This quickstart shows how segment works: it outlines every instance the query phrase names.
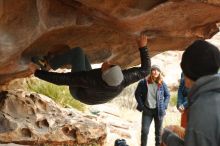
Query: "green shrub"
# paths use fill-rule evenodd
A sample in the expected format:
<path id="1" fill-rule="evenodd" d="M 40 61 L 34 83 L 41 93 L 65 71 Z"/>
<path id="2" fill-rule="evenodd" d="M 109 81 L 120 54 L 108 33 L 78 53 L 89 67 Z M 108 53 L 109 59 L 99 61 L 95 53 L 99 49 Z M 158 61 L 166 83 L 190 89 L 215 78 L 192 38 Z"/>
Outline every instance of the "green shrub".
<path id="1" fill-rule="evenodd" d="M 172 106 L 176 106 L 177 100 L 177 91 L 170 92 L 171 96 L 170 97 L 169 105 Z"/>
<path id="2" fill-rule="evenodd" d="M 71 95 L 67 86 L 58 86 L 42 80 L 36 79 L 28 79 L 27 82 L 27 86 L 29 90 L 42 94 L 51 98 L 56 102 L 60 104 L 64 107 L 72 107 L 81 111 L 84 111 L 85 109 L 85 104 L 82 103 L 74 99 Z"/>

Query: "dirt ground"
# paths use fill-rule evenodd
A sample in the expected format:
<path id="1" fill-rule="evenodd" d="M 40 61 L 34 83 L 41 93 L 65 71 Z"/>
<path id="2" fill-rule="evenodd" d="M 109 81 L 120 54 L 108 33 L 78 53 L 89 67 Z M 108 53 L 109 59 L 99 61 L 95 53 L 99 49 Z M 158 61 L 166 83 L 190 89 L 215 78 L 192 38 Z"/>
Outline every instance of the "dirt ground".
<path id="1" fill-rule="evenodd" d="M 181 115 L 178 110 L 177 110 L 175 106 L 169 106 L 166 112 L 166 115 L 163 122 L 163 127 L 166 127 L 168 125 L 180 125 L 180 119 Z M 139 134 L 138 136 L 137 136 L 139 140 L 138 140 L 140 143 L 141 126 L 141 113 L 137 111 L 122 110 L 121 112 L 123 113 L 122 116 L 123 119 L 126 119 L 134 122 L 137 123 L 137 130 Z M 154 128 L 154 122 L 152 122 L 149 133 L 148 138 L 148 142 L 147 146 L 153 146 L 155 145 Z M 135 146 L 139 146 L 141 144 L 139 143 Z"/>

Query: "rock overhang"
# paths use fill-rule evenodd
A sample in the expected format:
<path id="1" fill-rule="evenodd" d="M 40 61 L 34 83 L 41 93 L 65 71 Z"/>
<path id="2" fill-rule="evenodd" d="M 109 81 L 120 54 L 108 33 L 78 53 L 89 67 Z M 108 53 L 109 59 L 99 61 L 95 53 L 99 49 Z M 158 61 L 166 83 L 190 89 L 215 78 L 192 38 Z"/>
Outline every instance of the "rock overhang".
<path id="1" fill-rule="evenodd" d="M 210 38 L 219 31 L 217 26 L 220 21 L 220 0 L 213 1 L 205 0 L 172 0 L 168 1 L 164 0 L 136 0 L 138 1 L 128 0 L 121 2 L 114 0 L 109 1 L 103 0 L 102 2 L 95 0 L 38 0 L 33 1 L 25 0 L 16 1 L 16 5 L 13 1 L 0 0 L 0 84 L 4 84 L 13 79 L 30 75 L 31 73 L 29 69 L 30 57 L 34 55 L 44 55 L 49 51 L 53 51 L 53 46 L 59 44 L 66 44 L 72 47 L 78 46 L 84 49 L 92 63 L 99 63 L 110 58 L 114 63 L 119 64 L 123 67 L 127 67 L 139 64 L 140 62 L 136 41 L 139 34 L 144 31 L 149 37 L 148 47 L 149 47 L 151 57 L 166 50 L 184 50 L 186 46 L 197 39 L 206 39 Z"/>

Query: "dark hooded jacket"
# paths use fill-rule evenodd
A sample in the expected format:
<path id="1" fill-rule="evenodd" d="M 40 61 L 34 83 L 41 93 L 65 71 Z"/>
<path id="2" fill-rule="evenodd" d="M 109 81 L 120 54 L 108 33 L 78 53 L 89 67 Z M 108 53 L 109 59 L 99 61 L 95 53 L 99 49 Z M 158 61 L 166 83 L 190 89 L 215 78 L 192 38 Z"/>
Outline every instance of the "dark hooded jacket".
<path id="1" fill-rule="evenodd" d="M 133 83 L 138 81 L 146 76 L 150 73 L 150 69 L 151 63 L 147 48 L 145 47 L 143 48 L 139 48 L 141 61 L 141 66 L 139 67 L 133 67 L 128 69 L 122 70 L 122 72 L 124 76 L 124 78 L 120 85 L 116 86 L 110 86 L 105 83 L 102 78 L 102 75 L 101 68 L 95 69 L 93 69 L 89 71 L 84 71 L 72 73 L 63 73 L 49 72 L 41 70 L 37 70 L 35 73 L 35 76 L 46 81 L 59 85 L 68 85 L 71 93 L 73 97 L 82 102 L 88 104 L 98 104 L 105 103 L 111 100 L 115 97 L 127 86 Z"/>
<path id="2" fill-rule="evenodd" d="M 163 136 L 163 140 L 167 145 L 168 146 L 220 146 L 220 74 L 215 74 L 217 75 L 213 75 L 205 76 L 197 80 L 195 84 L 192 88 L 189 93 L 189 110 L 188 121 L 184 141 L 180 139 L 176 135 L 171 132 L 167 132 L 164 137 L 164 134 Z"/>

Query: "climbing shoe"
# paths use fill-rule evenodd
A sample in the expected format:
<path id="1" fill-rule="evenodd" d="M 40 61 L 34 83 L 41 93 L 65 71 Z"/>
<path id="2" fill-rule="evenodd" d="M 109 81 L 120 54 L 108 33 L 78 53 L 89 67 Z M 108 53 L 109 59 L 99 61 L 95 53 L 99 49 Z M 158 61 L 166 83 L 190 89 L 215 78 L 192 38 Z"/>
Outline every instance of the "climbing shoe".
<path id="1" fill-rule="evenodd" d="M 46 57 L 40 56 L 33 56 L 32 58 L 31 56 L 31 61 L 40 67 L 41 70 L 48 70 L 48 67 L 47 62 L 45 58 Z"/>

